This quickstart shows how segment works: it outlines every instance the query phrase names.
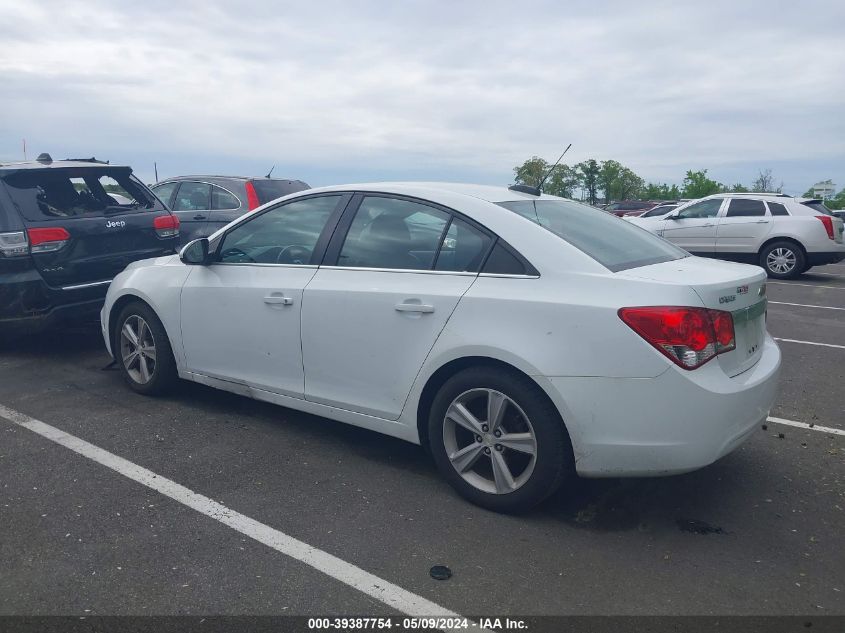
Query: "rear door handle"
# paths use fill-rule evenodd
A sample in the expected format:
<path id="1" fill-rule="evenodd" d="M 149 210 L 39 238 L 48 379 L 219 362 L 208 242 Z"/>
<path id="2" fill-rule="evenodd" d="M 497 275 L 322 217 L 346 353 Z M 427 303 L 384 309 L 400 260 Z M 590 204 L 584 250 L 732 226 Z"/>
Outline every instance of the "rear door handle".
<path id="1" fill-rule="evenodd" d="M 201 214 L 197 214 L 193 216 L 194 221 L 195 220 L 203 220 L 207 218 L 207 216 Z"/>
<path id="2" fill-rule="evenodd" d="M 271 305 L 292 305 L 294 301 L 292 298 L 279 295 L 269 295 L 264 297 L 264 303 Z"/>
<path id="3" fill-rule="evenodd" d="M 403 312 L 429 313 L 433 313 L 435 309 L 433 305 L 414 303 L 400 303 L 395 305 L 396 311 Z"/>

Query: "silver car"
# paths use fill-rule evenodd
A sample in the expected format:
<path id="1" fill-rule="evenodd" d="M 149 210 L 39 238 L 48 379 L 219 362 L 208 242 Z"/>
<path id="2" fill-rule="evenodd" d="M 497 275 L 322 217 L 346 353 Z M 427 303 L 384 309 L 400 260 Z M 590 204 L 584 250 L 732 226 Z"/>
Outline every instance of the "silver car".
<path id="1" fill-rule="evenodd" d="M 765 269 L 770 277 L 780 279 L 794 278 L 814 266 L 839 262 L 845 259 L 845 245 L 843 241 L 843 220 L 827 209 L 821 200 L 790 197 L 783 194 L 756 194 L 717 194 L 681 205 L 674 211 L 665 216 L 632 218 L 626 220 L 659 235 L 696 255 L 758 264 Z"/>

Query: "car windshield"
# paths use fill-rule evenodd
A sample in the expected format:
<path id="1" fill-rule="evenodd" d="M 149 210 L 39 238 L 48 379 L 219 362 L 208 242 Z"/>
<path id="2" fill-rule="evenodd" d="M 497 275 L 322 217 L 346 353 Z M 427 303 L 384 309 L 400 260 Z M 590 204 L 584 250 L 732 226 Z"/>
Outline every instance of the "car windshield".
<path id="1" fill-rule="evenodd" d="M 668 205 L 657 207 L 648 211 L 639 217 L 649 217 L 662 216 L 668 213 L 677 207 L 677 205 Z"/>
<path id="2" fill-rule="evenodd" d="M 687 252 L 640 228 L 613 215 L 580 203 L 562 200 L 548 200 L 500 202 L 499 205 L 533 221 L 585 253 L 613 272 L 674 260 L 689 256 Z"/>
<path id="3" fill-rule="evenodd" d="M 823 202 L 819 200 L 813 200 L 804 202 L 802 204 L 820 213 L 827 215 L 835 215 L 831 210 L 827 208 Z"/>
<path id="4" fill-rule="evenodd" d="M 300 181 L 294 181 L 267 179 L 257 179 L 251 181 L 257 194 L 260 203 L 264 204 L 270 201 L 304 189 L 308 189 L 308 186 Z"/>

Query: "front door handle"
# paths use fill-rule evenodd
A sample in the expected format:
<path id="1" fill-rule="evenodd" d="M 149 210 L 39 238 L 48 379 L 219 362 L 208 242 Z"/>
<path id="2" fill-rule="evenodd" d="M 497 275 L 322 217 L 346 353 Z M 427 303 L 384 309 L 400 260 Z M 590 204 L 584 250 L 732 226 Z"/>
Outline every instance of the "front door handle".
<path id="1" fill-rule="evenodd" d="M 435 309 L 433 305 L 414 303 L 409 303 L 400 303 L 395 305 L 395 310 L 401 312 L 431 313 L 433 313 Z"/>
<path id="2" fill-rule="evenodd" d="M 292 298 L 279 295 L 269 295 L 264 297 L 264 303 L 271 305 L 292 305 L 294 301 Z"/>
<path id="3" fill-rule="evenodd" d="M 206 219 L 207 216 L 201 214 L 197 214 L 193 216 L 193 220 L 202 220 Z"/>

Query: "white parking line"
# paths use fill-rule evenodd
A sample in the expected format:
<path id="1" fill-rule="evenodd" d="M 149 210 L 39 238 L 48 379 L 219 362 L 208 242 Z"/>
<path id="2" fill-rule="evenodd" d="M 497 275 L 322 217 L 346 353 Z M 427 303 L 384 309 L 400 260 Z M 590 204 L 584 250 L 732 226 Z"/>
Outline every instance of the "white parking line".
<path id="1" fill-rule="evenodd" d="M 840 345 L 808 341 L 789 339 L 784 338 L 772 337 L 777 341 L 809 345 L 829 347 L 834 348 L 845 349 L 845 345 Z"/>
<path id="2" fill-rule="evenodd" d="M 845 436 L 845 430 L 829 427 L 815 425 L 811 426 L 806 423 L 789 420 L 775 417 L 767 417 L 768 422 L 816 431 Z"/>
<path id="3" fill-rule="evenodd" d="M 843 275 L 840 273 L 833 273 L 817 272 L 813 272 L 811 273 L 807 273 L 813 275 L 819 275 L 830 276 L 839 277 Z"/>
<path id="4" fill-rule="evenodd" d="M 766 283 L 770 285 L 776 284 L 781 285 L 796 286 L 816 288 L 829 289 L 834 289 L 845 290 L 845 286 L 831 286 L 811 284 L 806 284 L 789 282 L 769 281 Z"/>
<path id="5" fill-rule="evenodd" d="M 179 484 L 59 429 L 0 404 L 0 417 L 40 435 L 45 438 L 201 513 L 281 553 L 305 564 L 409 616 L 420 617 L 428 616 L 461 617 L 439 605 L 389 582 L 328 553 L 220 504 Z"/>
<path id="6" fill-rule="evenodd" d="M 768 304 L 781 305 L 812 308 L 827 309 L 840 310 L 845 311 L 845 308 L 841 307 L 822 306 L 818 305 L 804 304 L 772 301 L 769 301 Z"/>

